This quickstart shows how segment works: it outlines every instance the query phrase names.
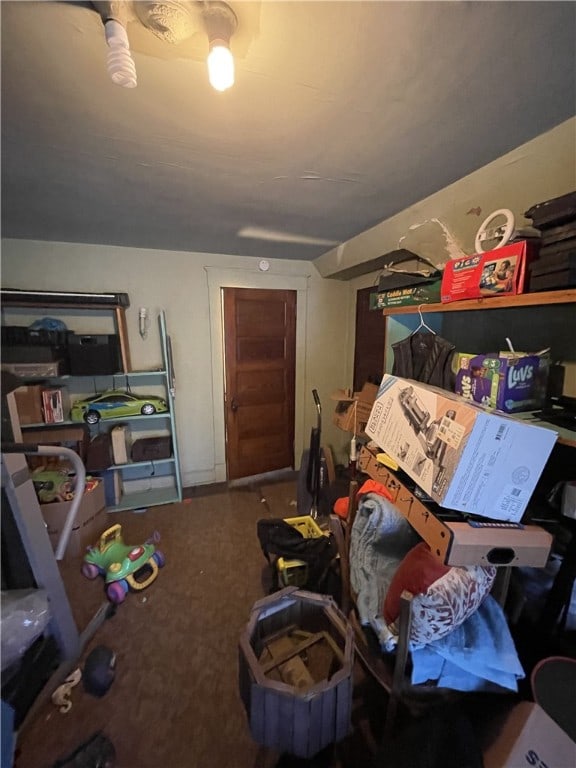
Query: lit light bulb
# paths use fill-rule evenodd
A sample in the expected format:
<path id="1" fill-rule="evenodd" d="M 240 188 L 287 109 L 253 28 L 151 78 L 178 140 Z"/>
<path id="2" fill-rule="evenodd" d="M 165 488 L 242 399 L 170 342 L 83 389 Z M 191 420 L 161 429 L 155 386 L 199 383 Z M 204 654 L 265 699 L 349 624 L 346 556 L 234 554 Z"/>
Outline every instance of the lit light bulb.
<path id="1" fill-rule="evenodd" d="M 229 48 L 224 41 L 218 40 L 211 44 L 207 62 L 210 85 L 218 91 L 223 91 L 231 87 L 234 83 L 234 58 Z"/>

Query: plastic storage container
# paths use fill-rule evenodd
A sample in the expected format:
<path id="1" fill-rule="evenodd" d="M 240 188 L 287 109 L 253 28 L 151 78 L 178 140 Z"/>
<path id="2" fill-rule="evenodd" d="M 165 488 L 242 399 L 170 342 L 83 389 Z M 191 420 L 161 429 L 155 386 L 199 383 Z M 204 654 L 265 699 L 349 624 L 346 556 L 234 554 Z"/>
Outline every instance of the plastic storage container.
<path id="1" fill-rule="evenodd" d="M 303 516 L 288 518 L 284 518 L 285 522 L 296 528 L 305 538 L 316 538 L 324 535 L 328 535 L 328 532 L 324 532 L 312 517 L 307 515 Z"/>
<path id="2" fill-rule="evenodd" d="M 308 577 L 308 570 L 307 563 L 301 560 L 295 559 L 288 560 L 279 556 L 276 562 L 276 566 L 278 573 L 278 579 L 280 584 L 285 587 L 290 586 L 302 587 L 306 584 Z"/>

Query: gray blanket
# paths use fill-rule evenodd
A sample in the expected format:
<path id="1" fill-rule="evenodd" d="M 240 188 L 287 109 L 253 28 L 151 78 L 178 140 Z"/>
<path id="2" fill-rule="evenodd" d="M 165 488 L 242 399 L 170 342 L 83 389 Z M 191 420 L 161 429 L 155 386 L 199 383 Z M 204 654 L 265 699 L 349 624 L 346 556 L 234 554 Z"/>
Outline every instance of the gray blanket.
<path id="1" fill-rule="evenodd" d="M 350 547 L 350 577 L 352 587 L 357 596 L 356 604 L 360 620 L 362 624 L 371 626 L 377 635 L 382 646 L 387 650 L 393 650 L 396 639 L 388 629 L 382 615 L 385 596 L 392 578 L 399 564 L 406 554 L 420 539 L 407 521 L 390 501 L 375 493 L 369 493 L 363 497 L 358 509 L 351 532 Z"/>

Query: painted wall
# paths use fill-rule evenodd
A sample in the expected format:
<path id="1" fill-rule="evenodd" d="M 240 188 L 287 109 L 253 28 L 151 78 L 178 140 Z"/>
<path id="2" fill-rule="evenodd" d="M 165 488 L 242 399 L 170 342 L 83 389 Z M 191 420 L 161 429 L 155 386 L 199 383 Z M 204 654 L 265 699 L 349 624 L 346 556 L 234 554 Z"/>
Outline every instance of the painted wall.
<path id="1" fill-rule="evenodd" d="M 318 389 L 323 407 L 323 442 L 332 446 L 337 461 L 345 461 L 349 435 L 332 427 L 330 392 L 352 384 L 356 290 L 377 284 L 377 271 L 347 282 L 333 279 L 342 270 L 377 257 L 402 245 L 440 264 L 461 252 L 472 252 L 477 227 L 493 209 L 511 208 L 520 226 L 530 223 L 522 215 L 531 205 L 576 190 L 576 117 L 513 151 L 327 253 L 314 262 L 271 260 L 271 270 L 265 274 L 258 271 L 256 258 L 59 243 L 12 240 L 3 240 L 2 281 L 5 287 L 45 290 L 124 291 L 130 295 L 131 306 L 127 313 L 133 368 L 146 368 L 160 364 L 160 348 L 154 332 L 145 342 L 138 335 L 138 307 L 147 306 L 153 314 L 165 308 L 173 341 L 177 380 L 177 422 L 184 485 L 192 485 L 225 480 L 222 336 L 219 296 L 219 286 L 290 288 L 298 291 L 296 414 L 295 458 L 297 466 L 317 418 L 310 390 Z M 76 318 L 75 331 L 91 332 L 94 319 Z"/>
<path id="2" fill-rule="evenodd" d="M 399 247 L 404 247 L 428 258 L 438 266 L 461 253 L 474 253 L 474 239 L 479 226 L 492 211 L 502 208 L 512 209 L 518 228 L 532 223 L 522 215 L 533 205 L 576 190 L 576 117 L 550 131 L 519 147 L 442 190 L 325 254 L 314 262 L 322 275 L 337 275 L 338 271 L 375 258 Z M 574 391 L 576 379 L 576 364 L 572 326 L 568 323 L 563 327 L 567 336 L 564 346 L 570 356 L 565 361 L 570 392 Z M 350 280 L 351 292 L 377 284 L 378 271 Z M 483 334 L 494 321 L 494 316 L 486 313 L 478 313 L 479 333 Z M 352 343 L 355 335 L 355 301 L 350 297 L 348 321 Z M 397 331 L 403 336 L 407 333 L 405 327 Z M 520 329 L 515 332 L 522 343 Z M 353 354 L 347 356 L 353 366 Z M 348 378 L 353 375 L 350 368 Z"/>
<path id="3" fill-rule="evenodd" d="M 522 214 L 534 204 L 574 191 L 576 187 L 576 118 L 572 118 L 546 133 L 506 154 L 489 164 L 322 255 L 314 262 L 323 277 L 337 276 L 338 272 L 378 257 L 399 247 L 404 247 L 428 258 L 439 265 L 462 253 L 474 252 L 474 238 L 481 223 L 494 210 L 508 208 L 514 213 L 517 226 L 526 226 L 531 223 Z M 373 276 L 357 282 L 362 287 L 371 284 Z"/>
<path id="4" fill-rule="evenodd" d="M 133 370 L 152 368 L 161 364 L 160 345 L 154 322 L 145 341 L 138 334 L 138 308 L 148 307 L 153 317 L 164 308 L 172 340 L 176 377 L 176 419 L 184 486 L 225 481 L 222 332 L 219 286 L 293 289 L 297 291 L 297 344 L 295 457 L 298 464 L 317 418 L 311 390 L 317 388 L 326 414 L 323 423 L 324 443 L 340 445 L 343 434 L 331 425 L 331 391 L 347 384 L 345 376 L 349 368 L 348 305 L 351 294 L 346 283 L 322 279 L 310 262 L 271 260 L 270 272 L 262 273 L 257 269 L 258 259 L 240 257 L 77 244 L 14 240 L 4 240 L 2 244 L 2 283 L 4 287 L 49 290 L 129 293 L 131 305 L 126 312 Z M 65 318 L 70 328 L 80 333 L 112 332 L 110 316 L 89 313 Z M 5 307 L 5 321 L 15 312 Z"/>

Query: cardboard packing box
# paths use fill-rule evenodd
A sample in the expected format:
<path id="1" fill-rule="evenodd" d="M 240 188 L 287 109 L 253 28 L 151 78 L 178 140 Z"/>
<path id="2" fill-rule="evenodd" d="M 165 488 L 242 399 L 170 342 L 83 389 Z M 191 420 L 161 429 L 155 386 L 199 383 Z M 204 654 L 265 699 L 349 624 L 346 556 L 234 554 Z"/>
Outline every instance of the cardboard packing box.
<path id="1" fill-rule="evenodd" d="M 14 390 L 14 395 L 19 422 L 23 425 L 38 424 L 43 422 L 42 401 L 41 393 L 43 388 L 39 385 L 31 385 L 27 386 L 21 386 Z"/>
<path id="2" fill-rule="evenodd" d="M 387 290 L 378 290 L 375 302 L 375 309 L 382 309 L 390 307 L 407 306 L 411 306 L 423 304 L 440 303 L 441 295 L 441 278 L 429 283 L 417 286 L 411 286 Z"/>
<path id="3" fill-rule="evenodd" d="M 550 360 L 548 351 L 531 354 L 520 352 L 502 351 L 498 353 L 475 355 L 459 353 L 454 357 L 455 373 L 455 392 L 468 400 L 509 413 L 533 410 L 542 407 L 545 399 Z"/>
<path id="4" fill-rule="evenodd" d="M 36 444 L 62 446 L 70 449 L 76 452 L 84 463 L 86 463 L 87 448 L 90 441 L 90 434 L 89 425 L 82 423 L 77 424 L 55 425 L 51 428 L 43 427 L 36 429 L 29 429 L 25 430 L 22 436 L 22 442 Z M 42 464 L 48 463 L 48 457 L 42 456 L 37 463 Z M 66 464 L 62 457 L 54 457 L 54 460 Z"/>
<path id="5" fill-rule="evenodd" d="M 110 434 L 112 447 L 113 463 L 118 465 L 129 463 L 129 454 L 131 442 L 131 427 L 127 424 L 118 424 L 110 429 Z"/>
<path id="6" fill-rule="evenodd" d="M 556 432 L 519 421 L 502 414 L 490 413 L 454 394 L 422 383 L 385 374 L 381 384 L 366 427 L 366 432 L 436 503 L 448 508 L 497 520 L 519 522 L 557 438 Z"/>
<path id="7" fill-rule="evenodd" d="M 64 422 L 70 409 L 68 393 L 67 388 L 58 387 L 42 388 L 42 405 L 44 421 L 51 424 Z"/>
<path id="8" fill-rule="evenodd" d="M 523 701 L 516 705 L 496 727 L 484 750 L 484 768 L 570 768 L 576 765 L 576 745 L 570 738 L 542 708 L 533 702 Z"/>
<path id="9" fill-rule="evenodd" d="M 65 556 L 76 557 L 83 554 L 87 546 L 95 543 L 102 530 L 106 527 L 106 522 L 102 522 L 105 504 L 104 482 L 98 481 L 91 490 L 86 490 L 83 496 L 70 537 Z M 55 549 L 73 501 L 44 504 L 40 504 L 40 508 L 45 521 L 50 539 L 54 549 Z"/>
<path id="10" fill-rule="evenodd" d="M 521 241 L 483 253 L 450 260 L 446 264 L 442 275 L 441 292 L 441 303 L 501 295 L 513 295 L 523 293 L 528 264 L 537 256 L 538 248 L 532 241 Z"/>
<path id="11" fill-rule="evenodd" d="M 59 446 L 68 448 L 78 454 L 83 463 L 85 463 L 87 447 L 89 442 L 89 428 L 87 424 L 68 425 L 56 424 L 51 427 L 41 427 L 37 429 L 27 429 L 22 432 L 20 443 Z M 63 456 L 44 456 L 36 454 L 27 454 L 26 461 L 31 470 L 42 467 L 49 468 L 65 468 L 71 471 L 75 471 L 72 462 Z"/>
<path id="12" fill-rule="evenodd" d="M 331 399 L 337 401 L 333 417 L 333 423 L 342 430 L 358 435 L 363 433 L 378 391 L 378 386 L 370 383 L 365 383 L 361 391 L 352 393 L 351 390 L 338 389 L 331 395 Z"/>
<path id="13" fill-rule="evenodd" d="M 358 468 L 386 487 L 397 510 L 406 517 L 413 529 L 426 541 L 434 555 L 447 565 L 457 566 L 481 565 L 546 567 L 553 540 L 552 535 L 537 525 L 525 525 L 520 528 L 475 528 L 451 511 L 451 519 L 445 520 L 408 488 L 394 471 L 378 461 L 375 444 L 361 447 L 358 457 Z"/>

